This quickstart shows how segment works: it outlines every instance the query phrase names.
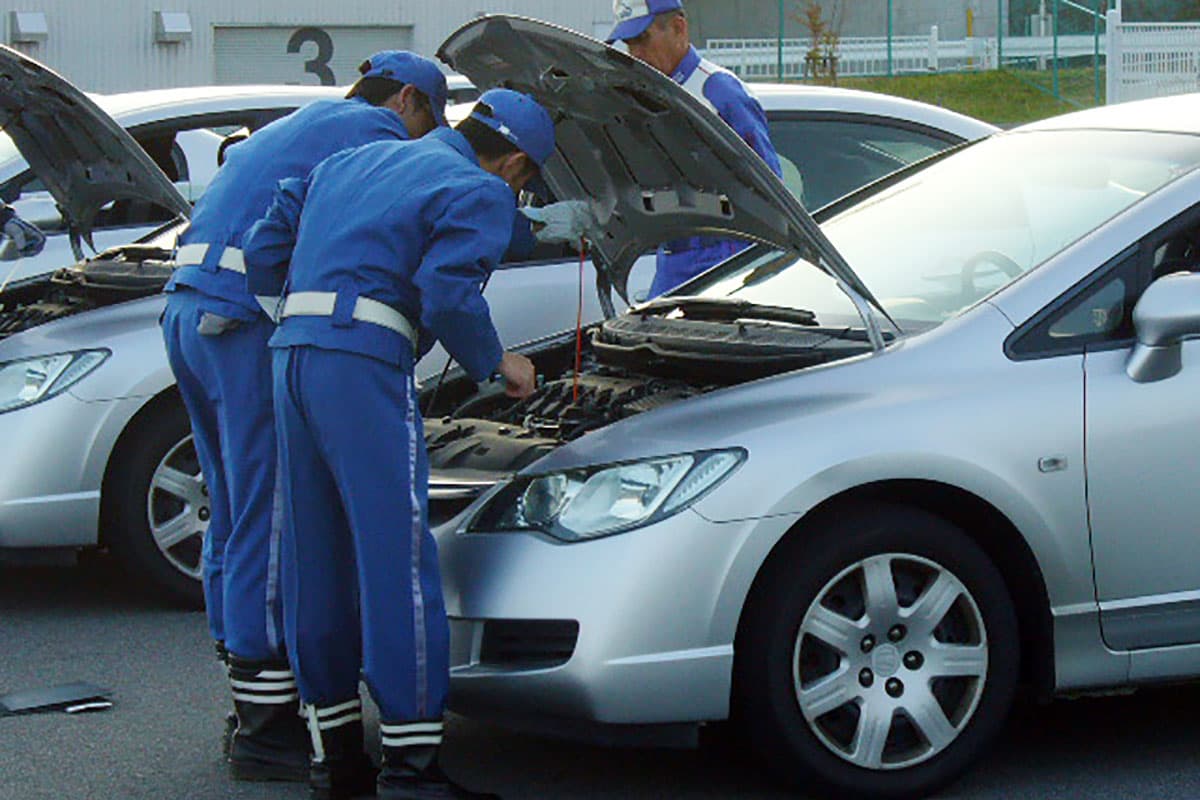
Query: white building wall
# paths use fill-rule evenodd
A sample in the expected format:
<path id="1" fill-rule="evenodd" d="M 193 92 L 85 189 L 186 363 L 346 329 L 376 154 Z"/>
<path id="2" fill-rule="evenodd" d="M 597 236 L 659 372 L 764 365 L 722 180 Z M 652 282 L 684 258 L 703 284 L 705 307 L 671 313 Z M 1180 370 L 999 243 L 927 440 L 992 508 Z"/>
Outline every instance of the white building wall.
<path id="1" fill-rule="evenodd" d="M 504 12 L 536 17 L 592 34 L 611 21 L 611 0 L 254 0 L 0 0 L 0 40 L 10 44 L 11 11 L 41 12 L 46 15 L 48 36 L 45 42 L 12 45 L 51 67 L 87 91 L 109 92 L 215 83 L 217 74 L 214 58 L 214 28 L 234 25 L 284 27 L 407 26 L 412 49 L 431 57 L 448 34 L 480 13 Z M 189 12 L 193 32 L 190 42 L 155 43 L 153 11 Z M 302 64 L 315 54 L 309 48 L 290 56 L 297 62 L 296 83 L 317 83 L 316 76 L 306 74 Z M 356 75 L 338 75 L 338 83 L 349 83 Z M 245 74 L 239 82 L 256 83 L 255 75 Z"/>

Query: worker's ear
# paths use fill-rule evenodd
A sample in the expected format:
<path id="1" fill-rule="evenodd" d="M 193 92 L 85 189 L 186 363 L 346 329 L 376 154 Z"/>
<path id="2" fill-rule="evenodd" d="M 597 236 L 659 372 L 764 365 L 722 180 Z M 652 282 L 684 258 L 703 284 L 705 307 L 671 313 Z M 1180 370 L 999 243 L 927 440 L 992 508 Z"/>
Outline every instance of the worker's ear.
<path id="1" fill-rule="evenodd" d="M 403 117 L 406 112 L 410 111 L 414 108 L 415 100 L 413 94 L 416 90 L 414 86 L 410 84 L 405 84 L 401 90 L 392 95 L 382 104 Z"/>
<path id="2" fill-rule="evenodd" d="M 687 17 L 683 14 L 676 14 L 670 20 L 670 29 L 675 38 L 678 40 L 690 41 Z"/>
<path id="3" fill-rule="evenodd" d="M 538 170 L 528 155 L 523 152 L 513 152 L 502 157 L 496 174 L 500 177 L 518 194 Z"/>

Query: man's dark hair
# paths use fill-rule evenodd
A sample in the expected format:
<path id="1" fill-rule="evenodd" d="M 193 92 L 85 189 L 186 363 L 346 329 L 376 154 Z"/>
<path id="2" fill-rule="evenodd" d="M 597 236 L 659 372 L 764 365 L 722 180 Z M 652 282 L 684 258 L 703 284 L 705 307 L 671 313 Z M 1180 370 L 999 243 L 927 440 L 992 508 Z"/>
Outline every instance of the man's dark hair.
<path id="1" fill-rule="evenodd" d="M 478 120 L 469 116 L 456 126 L 456 130 L 466 138 L 473 148 L 480 159 L 492 159 L 502 157 L 517 152 L 521 152 L 519 148 L 507 139 L 491 128 Z M 485 103 L 477 103 L 472 112 L 487 117 L 494 117 L 493 109 Z"/>
<path id="2" fill-rule="evenodd" d="M 346 95 L 347 99 L 358 97 L 375 106 L 379 106 L 386 102 L 389 98 L 401 91 L 408 84 L 388 78 L 372 76 L 360 78 L 350 89 Z M 417 111 L 431 108 L 429 98 L 422 92 L 418 90 L 416 94 Z"/>

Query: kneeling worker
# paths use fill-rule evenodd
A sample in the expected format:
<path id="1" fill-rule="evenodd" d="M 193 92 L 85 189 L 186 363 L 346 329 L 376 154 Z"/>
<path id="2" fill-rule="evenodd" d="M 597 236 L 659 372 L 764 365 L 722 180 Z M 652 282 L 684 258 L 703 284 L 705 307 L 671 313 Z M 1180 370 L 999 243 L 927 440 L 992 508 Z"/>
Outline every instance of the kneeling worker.
<path id="1" fill-rule="evenodd" d="M 547 111 L 528 96 L 501 89 L 488 91 L 458 129 L 439 129 L 417 142 L 372 144 L 335 155 L 318 166 L 306 180 L 282 181 L 266 217 L 251 230 L 244 249 L 251 284 L 275 282 L 286 270 L 288 285 L 280 326 L 273 338 L 276 411 L 285 499 L 283 578 L 286 637 L 315 749 L 311 779 L 314 798 L 343 797 L 343 759 L 361 749 L 360 671 L 380 710 L 383 757 L 377 790 L 384 800 L 432 798 L 487 798 L 453 784 L 437 766 L 449 676 L 449 638 L 436 549 L 427 517 L 428 466 L 413 376 L 415 361 L 437 339 L 475 381 L 499 372 L 511 397 L 527 397 L 535 387 L 534 367 L 525 357 L 503 351 L 480 288 L 509 246 L 518 193 L 554 152 L 555 130 Z"/>
<path id="2" fill-rule="evenodd" d="M 178 268 L 167 288 L 167 307 L 162 322 L 169 361 L 188 412 L 211 505 L 211 515 L 203 546 L 204 586 L 209 625 L 219 653 L 227 650 L 236 716 L 228 760 L 234 778 L 248 780 L 308 780 L 309 736 L 297 714 L 299 694 L 284 651 L 278 572 L 279 527 L 274 506 L 277 456 L 268 340 L 276 328 L 270 315 L 278 302 L 248 291 L 242 252 L 244 234 L 269 205 L 279 180 L 306 176 L 319 162 L 342 149 L 381 140 L 397 141 L 417 138 L 445 122 L 446 80 L 434 61 L 403 51 L 383 51 L 362 64 L 362 76 L 345 98 L 315 102 L 265 127 L 235 147 L 198 204 L 177 253 Z M 364 753 L 359 760 L 364 784 L 373 784 L 375 776 Z"/>

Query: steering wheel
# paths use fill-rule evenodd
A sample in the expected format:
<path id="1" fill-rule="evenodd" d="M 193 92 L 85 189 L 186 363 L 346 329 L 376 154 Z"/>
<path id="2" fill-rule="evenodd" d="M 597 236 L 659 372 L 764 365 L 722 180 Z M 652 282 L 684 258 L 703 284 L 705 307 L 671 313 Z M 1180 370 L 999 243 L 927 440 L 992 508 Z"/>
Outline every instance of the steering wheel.
<path id="1" fill-rule="evenodd" d="M 980 296 L 975 285 L 976 276 L 982 266 L 990 266 L 995 268 L 1010 279 L 1014 279 L 1024 273 L 1022 267 L 1009 257 L 999 251 L 991 250 L 984 250 L 973 255 L 964 263 L 961 271 L 962 283 L 962 293 L 964 304 L 971 302 Z"/>

